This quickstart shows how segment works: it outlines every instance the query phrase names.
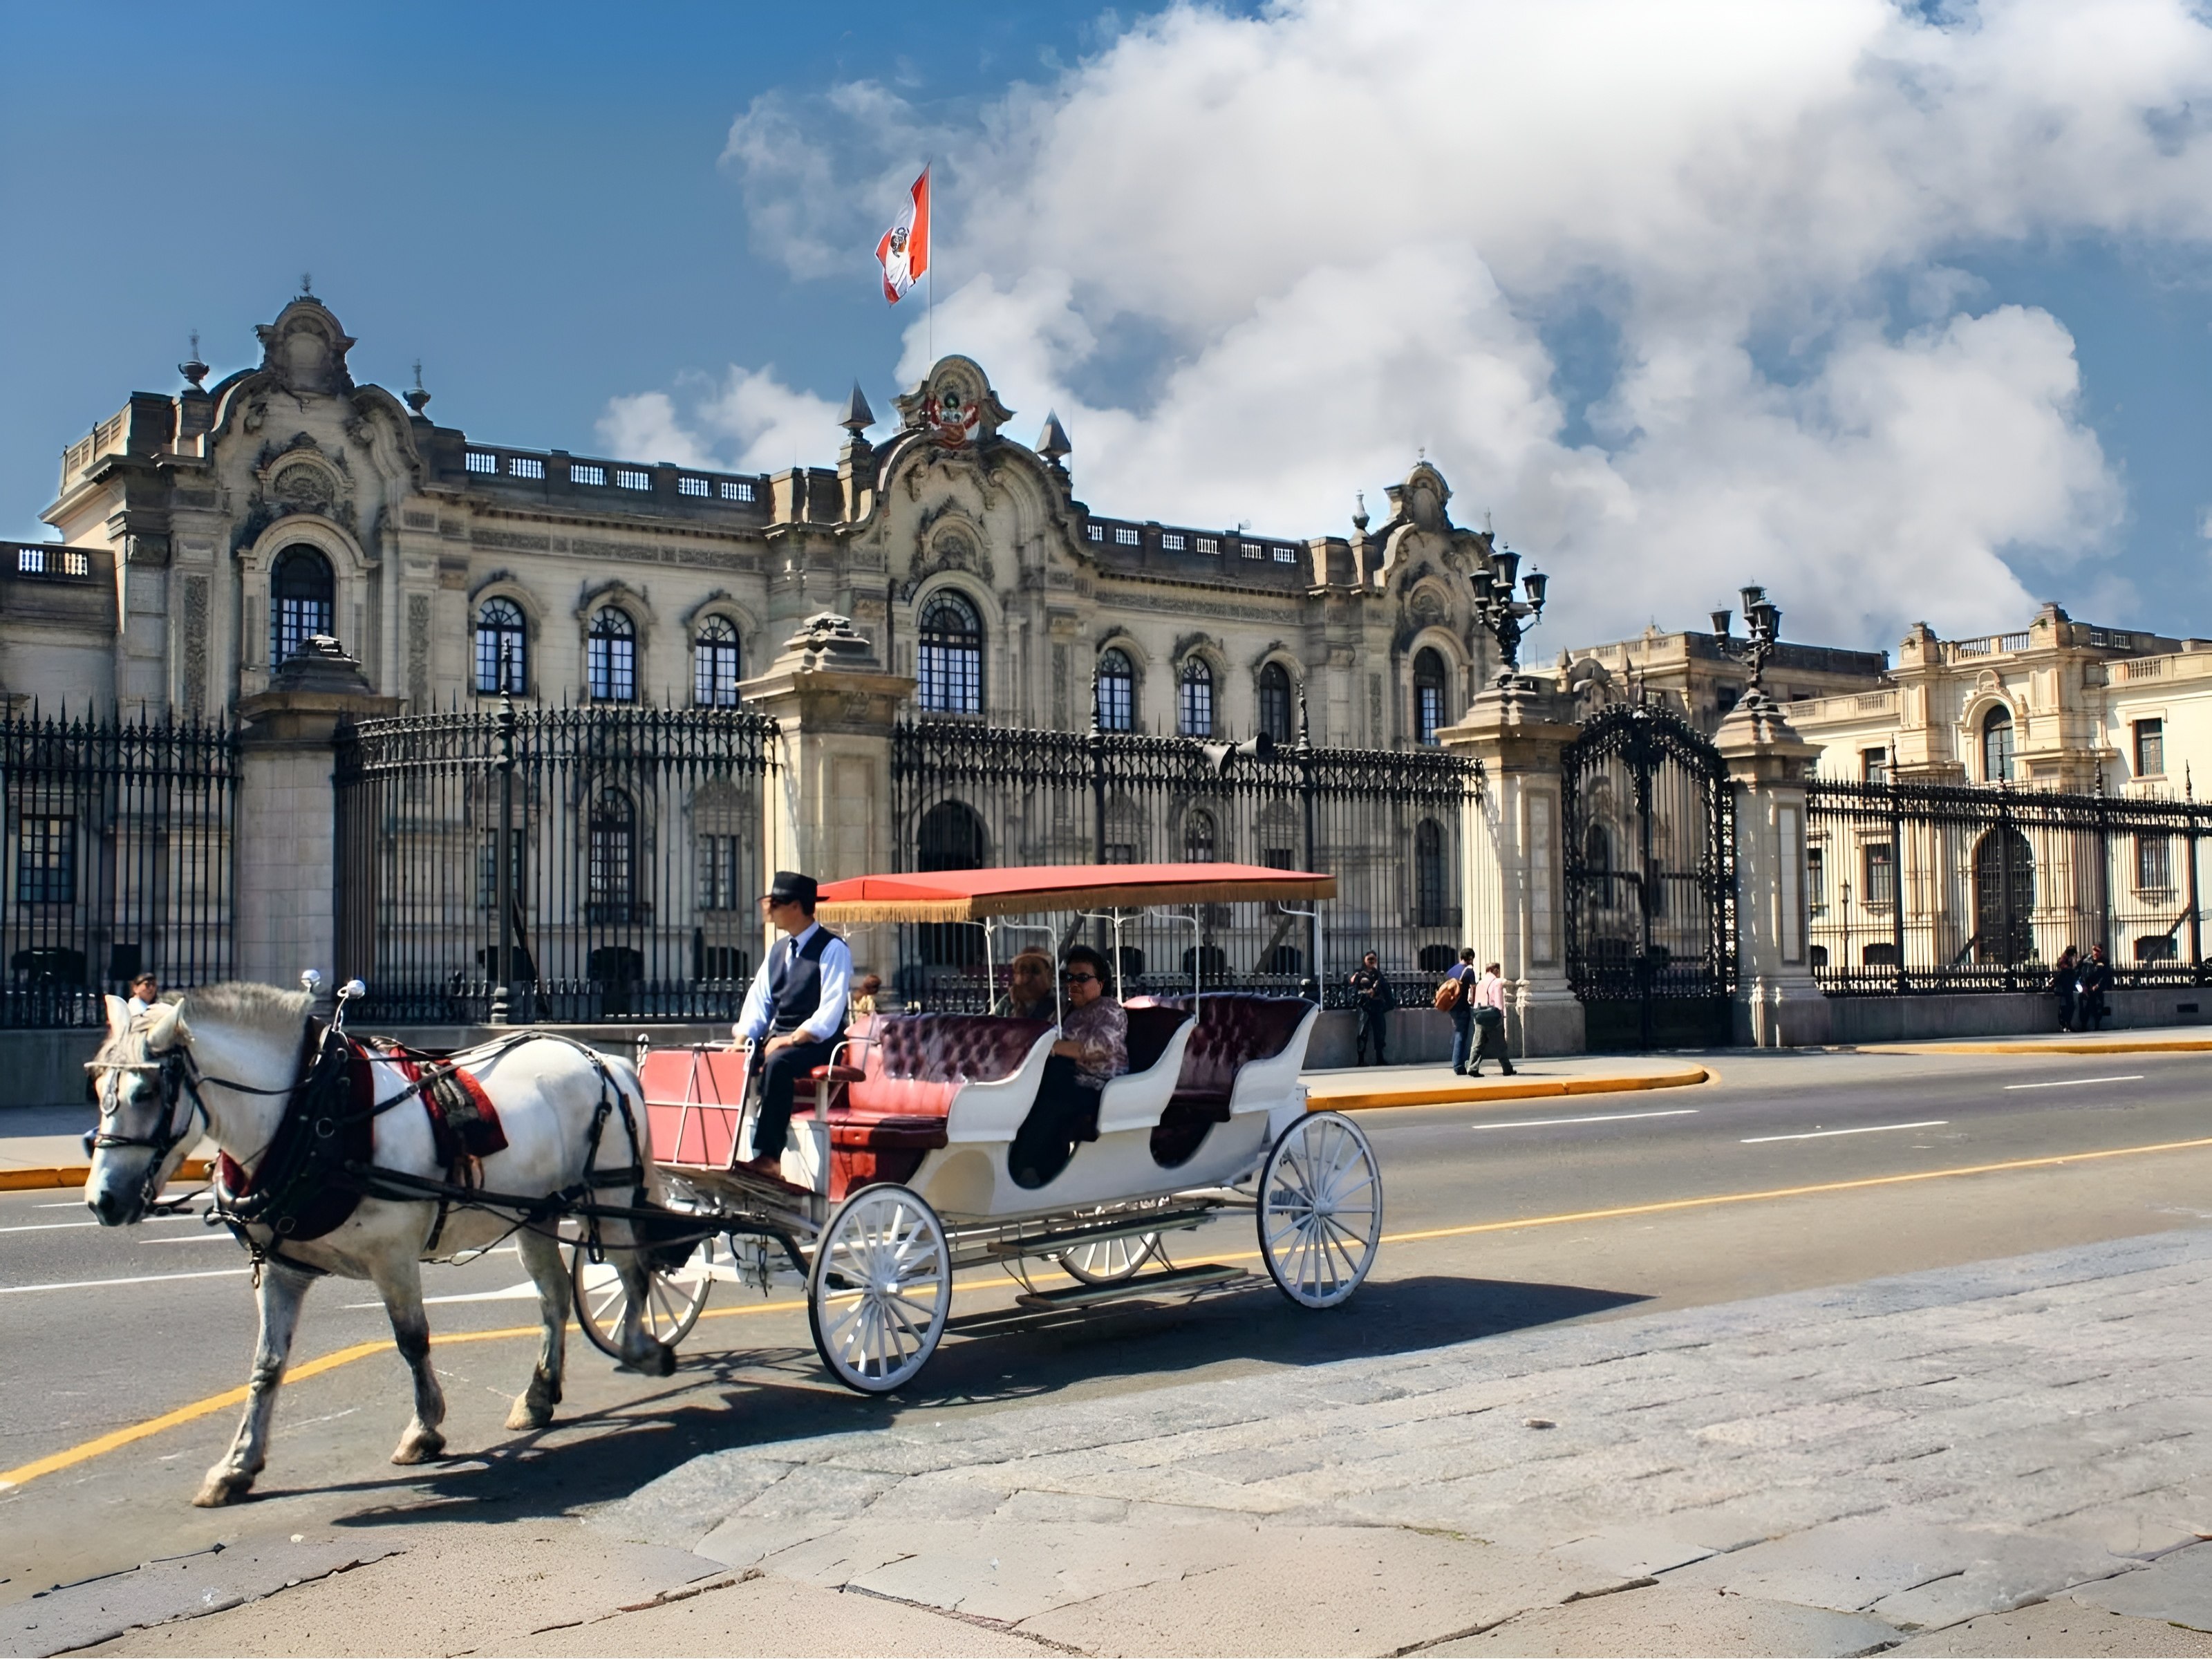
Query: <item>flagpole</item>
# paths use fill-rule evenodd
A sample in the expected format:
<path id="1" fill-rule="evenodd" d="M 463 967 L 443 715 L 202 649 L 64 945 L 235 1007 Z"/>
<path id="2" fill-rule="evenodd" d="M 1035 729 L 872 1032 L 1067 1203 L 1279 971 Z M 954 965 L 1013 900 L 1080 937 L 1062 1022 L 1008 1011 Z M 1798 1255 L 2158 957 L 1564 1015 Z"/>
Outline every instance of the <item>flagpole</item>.
<path id="1" fill-rule="evenodd" d="M 929 265 L 925 274 L 927 279 L 927 343 L 931 368 L 934 367 L 933 318 L 934 276 L 937 263 L 935 228 L 935 207 L 933 180 L 929 178 L 934 161 L 933 157 L 926 159 L 924 174 L 929 192 Z"/>

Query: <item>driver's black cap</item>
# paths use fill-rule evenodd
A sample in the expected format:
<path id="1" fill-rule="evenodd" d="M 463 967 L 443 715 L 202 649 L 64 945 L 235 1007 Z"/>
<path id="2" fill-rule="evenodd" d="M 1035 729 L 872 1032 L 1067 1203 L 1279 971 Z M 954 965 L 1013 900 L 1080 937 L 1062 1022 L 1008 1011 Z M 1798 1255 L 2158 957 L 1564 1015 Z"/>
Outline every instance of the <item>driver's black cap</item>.
<path id="1" fill-rule="evenodd" d="M 779 870 L 775 875 L 766 896 L 773 904 L 796 903 L 811 908 L 817 901 L 818 884 L 811 875 Z"/>

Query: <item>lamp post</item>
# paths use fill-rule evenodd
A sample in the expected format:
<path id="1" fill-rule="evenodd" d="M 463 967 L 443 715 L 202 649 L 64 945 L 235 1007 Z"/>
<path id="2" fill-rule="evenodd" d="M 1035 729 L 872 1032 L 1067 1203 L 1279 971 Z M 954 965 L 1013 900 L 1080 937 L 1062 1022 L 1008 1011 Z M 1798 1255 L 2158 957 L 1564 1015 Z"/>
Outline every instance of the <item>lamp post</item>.
<path id="1" fill-rule="evenodd" d="M 1763 686 L 1763 670 L 1777 647 L 1781 611 L 1766 596 L 1762 585 L 1747 585 L 1739 592 L 1747 635 L 1739 648 L 1729 635 L 1729 612 L 1723 608 L 1711 612 L 1715 635 L 1723 651 L 1730 651 L 1748 665 L 1749 675 L 1742 703 L 1763 707 L 1771 702 Z"/>
<path id="2" fill-rule="evenodd" d="M 1521 554 L 1500 548 L 1491 554 L 1487 564 L 1479 565 L 1472 574 L 1476 619 L 1496 641 L 1502 665 L 1495 683 L 1500 689 L 1512 686 L 1518 676 L 1520 643 L 1528 626 L 1540 619 L 1546 601 L 1547 578 L 1541 571 L 1533 569 L 1519 580 L 1526 600 L 1515 598 L 1515 588 Z"/>

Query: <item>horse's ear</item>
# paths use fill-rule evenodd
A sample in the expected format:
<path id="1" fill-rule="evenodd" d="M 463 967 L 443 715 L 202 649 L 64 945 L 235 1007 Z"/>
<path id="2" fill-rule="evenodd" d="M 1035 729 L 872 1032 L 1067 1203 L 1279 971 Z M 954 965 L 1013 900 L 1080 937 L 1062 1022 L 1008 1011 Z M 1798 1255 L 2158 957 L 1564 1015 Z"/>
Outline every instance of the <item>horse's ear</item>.
<path id="1" fill-rule="evenodd" d="M 107 1018 L 109 1035 L 111 1040 L 123 1036 L 129 1030 L 131 1018 L 127 1004 L 123 999 L 109 994 L 104 999 Z"/>
<path id="2" fill-rule="evenodd" d="M 181 1004 L 161 1003 L 147 1018 L 146 1036 L 149 1049 L 157 1051 L 165 1050 L 173 1046 L 179 1038 L 188 1039 L 191 1033 L 183 1023 Z"/>

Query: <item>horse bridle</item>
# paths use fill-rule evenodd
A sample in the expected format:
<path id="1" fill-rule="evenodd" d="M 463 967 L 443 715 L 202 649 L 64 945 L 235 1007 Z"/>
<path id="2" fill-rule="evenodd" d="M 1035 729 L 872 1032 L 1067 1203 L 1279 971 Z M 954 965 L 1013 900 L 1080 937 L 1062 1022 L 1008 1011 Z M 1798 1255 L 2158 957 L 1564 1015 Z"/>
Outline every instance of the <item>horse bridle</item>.
<path id="1" fill-rule="evenodd" d="M 181 1043 L 157 1051 L 148 1048 L 145 1060 L 129 1061 L 92 1060 L 84 1064 L 94 1073 L 152 1071 L 160 1073 L 161 1113 L 155 1133 L 149 1136 L 129 1136 L 111 1132 L 106 1127 L 120 1111 L 119 1088 L 99 1090 L 100 1128 L 82 1137 L 87 1156 L 110 1148 L 148 1148 L 152 1153 L 141 1186 L 142 1209 L 151 1210 L 159 1205 L 164 1168 L 172 1152 L 192 1133 L 195 1118 L 204 1131 L 213 1127 L 200 1088 L 204 1083 L 251 1095 L 290 1094 L 299 1087 L 298 1080 L 276 1088 L 261 1088 L 220 1078 L 203 1078 L 187 1045 Z M 177 1109 L 180 1100 L 189 1097 L 191 1104 L 179 1121 Z"/>

